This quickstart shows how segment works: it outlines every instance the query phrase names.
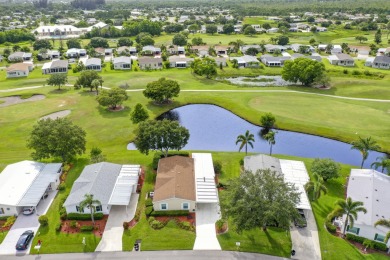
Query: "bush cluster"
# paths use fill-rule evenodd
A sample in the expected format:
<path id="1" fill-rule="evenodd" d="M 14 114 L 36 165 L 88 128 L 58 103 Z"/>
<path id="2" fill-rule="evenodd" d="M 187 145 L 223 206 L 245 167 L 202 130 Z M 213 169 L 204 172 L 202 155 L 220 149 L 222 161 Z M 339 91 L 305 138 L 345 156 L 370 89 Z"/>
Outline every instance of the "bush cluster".
<path id="1" fill-rule="evenodd" d="M 65 190 L 66 188 L 66 184 L 64 183 L 60 183 L 58 186 L 58 190 L 61 191 Z"/>
<path id="2" fill-rule="evenodd" d="M 7 220 L 6 221 L 3 225 L 2 227 L 4 228 L 11 227 L 14 223 L 16 221 L 16 217 L 14 216 L 10 216 L 6 217 L 3 217 Z"/>
<path id="3" fill-rule="evenodd" d="M 157 220 L 152 220 L 154 221 L 149 221 L 150 226 L 154 229 L 162 229 L 165 225 L 166 224 Z"/>
<path id="4" fill-rule="evenodd" d="M 129 227 L 129 223 L 125 221 L 124 223 L 123 221 L 123 226 L 124 230 L 127 230 Z"/>
<path id="5" fill-rule="evenodd" d="M 38 220 L 41 225 L 43 226 L 47 226 L 48 224 L 48 217 L 46 215 L 42 215 L 40 216 L 39 216 Z"/>
<path id="6" fill-rule="evenodd" d="M 182 221 L 184 222 L 177 221 L 177 225 L 181 228 L 185 230 L 194 231 L 194 226 L 190 224 L 192 223 L 186 221 Z"/>
<path id="7" fill-rule="evenodd" d="M 363 243 L 367 245 L 370 244 L 374 249 L 382 251 L 387 251 L 388 248 L 387 248 L 386 244 L 379 242 L 367 239 L 366 238 L 355 235 L 348 233 L 346 235 L 347 240 L 348 240 L 363 244 Z"/>
<path id="8" fill-rule="evenodd" d="M 80 227 L 80 231 L 85 232 L 90 232 L 94 230 L 94 226 L 88 225 L 84 225 Z"/>
<path id="9" fill-rule="evenodd" d="M 149 199 L 146 199 L 145 203 L 145 207 L 148 207 L 153 206 L 153 202 L 151 198 L 147 198 Z"/>
<path id="10" fill-rule="evenodd" d="M 88 214 L 72 213 L 68 213 L 70 214 L 67 214 L 67 219 L 70 220 L 91 220 L 91 216 L 92 215 Z M 103 213 L 94 213 L 94 218 L 95 220 L 99 220 L 103 219 Z"/>
<path id="11" fill-rule="evenodd" d="M 77 221 L 74 220 L 70 222 L 70 227 L 72 228 L 76 228 L 78 224 Z"/>
<path id="12" fill-rule="evenodd" d="M 186 216 L 190 213 L 189 212 L 188 210 L 167 210 L 163 211 L 154 211 L 149 215 L 154 217 L 161 216 L 168 216 L 172 217 L 179 216 Z"/>
<path id="13" fill-rule="evenodd" d="M 326 227 L 329 232 L 333 234 L 334 232 L 335 234 L 337 230 L 336 226 L 331 223 L 332 222 L 326 221 L 325 224 Z"/>

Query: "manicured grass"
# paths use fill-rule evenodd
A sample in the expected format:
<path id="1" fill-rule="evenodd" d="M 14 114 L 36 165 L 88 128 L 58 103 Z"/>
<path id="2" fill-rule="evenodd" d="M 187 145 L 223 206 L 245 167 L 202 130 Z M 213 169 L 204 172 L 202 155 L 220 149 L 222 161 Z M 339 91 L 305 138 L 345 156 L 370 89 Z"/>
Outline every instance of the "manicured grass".
<path id="1" fill-rule="evenodd" d="M 0 244 L 1 244 L 8 233 L 8 231 L 3 231 L 5 232 L 0 232 Z"/>

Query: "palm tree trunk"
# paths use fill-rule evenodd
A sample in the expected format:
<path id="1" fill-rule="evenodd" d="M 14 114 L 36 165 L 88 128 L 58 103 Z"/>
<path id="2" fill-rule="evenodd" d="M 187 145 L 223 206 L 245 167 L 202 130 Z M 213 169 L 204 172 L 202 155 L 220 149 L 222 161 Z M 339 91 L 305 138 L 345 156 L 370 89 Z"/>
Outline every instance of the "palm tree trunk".
<path id="1" fill-rule="evenodd" d="M 92 220 L 93 225 L 95 225 L 94 216 L 93 212 L 93 208 L 92 207 L 94 206 L 90 205 L 91 218 Z"/>
<path id="2" fill-rule="evenodd" d="M 361 170 L 363 167 L 365 159 L 363 158 L 361 165 Z"/>
<path id="3" fill-rule="evenodd" d="M 247 156 L 247 143 L 245 146 L 245 151 Z"/>
<path id="4" fill-rule="evenodd" d="M 343 236 L 345 236 L 346 229 L 348 224 L 348 219 L 349 215 L 347 215 L 346 218 L 345 223 L 343 229 Z"/>
<path id="5" fill-rule="evenodd" d="M 270 155 L 272 155 L 272 143 L 270 146 Z"/>

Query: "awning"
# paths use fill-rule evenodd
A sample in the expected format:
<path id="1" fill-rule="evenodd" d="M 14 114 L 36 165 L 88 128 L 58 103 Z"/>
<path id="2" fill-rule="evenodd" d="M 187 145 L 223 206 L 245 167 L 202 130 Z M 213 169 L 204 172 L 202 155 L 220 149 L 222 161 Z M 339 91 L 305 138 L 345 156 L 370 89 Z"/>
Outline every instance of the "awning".
<path id="1" fill-rule="evenodd" d="M 37 176 L 20 201 L 19 200 L 18 206 L 26 207 L 29 206 L 37 206 L 42 197 L 46 191 L 51 182 L 55 182 L 58 178 L 60 174 L 62 163 L 49 163 L 51 164 L 46 164 Z"/>
<path id="2" fill-rule="evenodd" d="M 131 198 L 131 194 L 136 191 L 137 186 L 141 168 L 140 169 L 140 165 L 123 165 L 117 179 L 109 200 L 108 205 L 122 205 L 127 206 L 129 203 Z"/>
<path id="3" fill-rule="evenodd" d="M 192 156 L 194 158 L 195 168 L 196 202 L 201 203 L 219 203 L 218 193 L 216 187 L 215 180 L 215 176 L 213 164 L 212 157 L 210 153 L 193 153 Z"/>

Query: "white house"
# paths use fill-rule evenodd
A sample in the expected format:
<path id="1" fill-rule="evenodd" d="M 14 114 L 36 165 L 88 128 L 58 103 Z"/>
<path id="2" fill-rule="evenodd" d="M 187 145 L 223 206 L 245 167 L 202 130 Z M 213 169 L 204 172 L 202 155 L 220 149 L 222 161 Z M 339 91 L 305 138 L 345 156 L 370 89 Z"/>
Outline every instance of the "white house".
<path id="1" fill-rule="evenodd" d="M 86 70 L 90 70 L 101 71 L 102 67 L 102 62 L 100 58 L 89 58 L 85 60 L 83 60 L 83 61 Z"/>
<path id="2" fill-rule="evenodd" d="M 176 56 L 169 56 L 168 58 L 170 65 L 171 68 L 186 68 L 190 67 L 191 63 L 195 60 L 192 58 L 190 58 L 178 56 L 174 55 Z"/>
<path id="3" fill-rule="evenodd" d="M 36 35 L 39 39 L 48 39 L 55 38 L 59 39 L 76 38 L 83 34 L 82 30 L 72 25 L 55 25 L 51 26 L 41 26 L 33 30 L 32 29 L 32 33 Z"/>
<path id="4" fill-rule="evenodd" d="M 390 69 L 390 57 L 388 56 L 376 56 L 373 61 L 372 63 L 372 67 L 374 68 L 383 69 Z"/>
<path id="5" fill-rule="evenodd" d="M 63 73 L 67 73 L 68 71 L 68 60 L 55 60 L 45 63 L 42 67 L 42 73 L 45 74 L 50 74 Z"/>
<path id="6" fill-rule="evenodd" d="M 355 65 L 354 62 L 354 60 L 350 55 L 341 53 L 342 54 L 337 54 L 328 56 L 328 61 L 329 59 L 330 64 L 335 65 L 343 66 L 352 67 Z"/>
<path id="7" fill-rule="evenodd" d="M 80 207 L 80 203 L 83 201 L 85 194 L 92 194 L 95 199 L 100 201 L 100 205 L 96 205 L 96 212 L 101 212 L 104 214 L 109 214 L 112 205 L 126 206 L 129 204 L 132 194 L 137 192 L 138 181 L 141 170 L 140 165 L 122 165 L 105 162 L 99 162 L 101 163 L 92 164 L 85 167 L 80 175 L 73 185 L 69 195 L 64 203 L 67 213 L 83 213 L 84 211 L 89 212 L 88 209 L 84 209 Z"/>
<path id="8" fill-rule="evenodd" d="M 131 68 L 131 58 L 126 56 L 121 56 L 113 59 L 113 63 L 115 71 L 116 70 L 130 70 Z"/>
<path id="9" fill-rule="evenodd" d="M 30 71 L 32 70 L 32 66 L 31 64 L 23 63 L 14 63 L 16 64 L 12 64 L 7 68 L 6 69 L 7 78 L 26 77 L 28 76 Z"/>
<path id="10" fill-rule="evenodd" d="M 12 62 L 23 61 L 31 61 L 32 59 L 32 53 L 19 52 L 15 52 L 10 55 L 9 54 L 8 60 Z"/>
<path id="11" fill-rule="evenodd" d="M 86 56 L 87 54 L 86 50 L 84 49 L 70 48 L 72 49 L 68 49 L 66 53 L 66 57 L 71 58 L 77 58 Z"/>
<path id="12" fill-rule="evenodd" d="M 38 205 L 45 193 L 51 190 L 55 190 L 59 186 L 62 166 L 62 163 L 47 163 L 49 164 L 31 161 L 21 161 L 7 166 L 0 175 L 0 216 L 8 216 L 17 215 L 22 211 L 23 207 L 26 207 L 30 206 L 35 207 Z"/>
<path id="13" fill-rule="evenodd" d="M 353 227 L 347 226 L 347 232 L 376 241 L 383 242 L 387 233 L 390 229 L 382 226 L 374 226 L 375 222 L 381 219 L 390 219 L 390 209 L 389 205 L 390 197 L 390 176 L 381 173 L 371 169 L 352 169 L 351 172 L 348 183 L 347 192 L 347 197 L 351 197 L 353 201 L 362 201 L 368 213 L 365 214 L 361 212 L 358 214 Z M 390 247 L 390 239 L 386 245 Z"/>
<path id="14" fill-rule="evenodd" d="M 161 49 L 159 47 L 155 47 L 150 45 L 146 46 L 145 45 L 142 49 L 142 54 L 145 55 L 160 55 L 161 53 Z"/>
<path id="15" fill-rule="evenodd" d="M 279 67 L 283 66 L 285 61 L 288 60 L 292 59 L 291 54 L 290 56 L 286 55 L 285 55 L 281 57 L 279 56 L 277 57 L 267 54 L 263 55 L 262 55 L 260 59 L 262 63 L 266 65 L 266 66 L 273 67 Z"/>
<path id="16" fill-rule="evenodd" d="M 342 53 L 342 49 L 341 45 L 334 45 L 331 51 L 331 54 L 340 54 Z"/>
<path id="17" fill-rule="evenodd" d="M 248 55 L 243 55 L 245 56 L 236 57 L 232 57 L 231 60 L 237 60 L 238 67 L 241 68 L 255 68 L 259 67 L 260 63 L 257 59 L 256 57 Z"/>

